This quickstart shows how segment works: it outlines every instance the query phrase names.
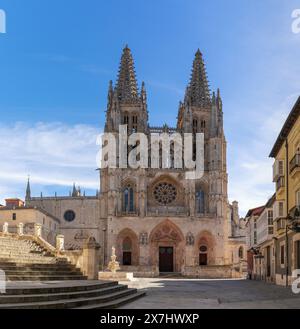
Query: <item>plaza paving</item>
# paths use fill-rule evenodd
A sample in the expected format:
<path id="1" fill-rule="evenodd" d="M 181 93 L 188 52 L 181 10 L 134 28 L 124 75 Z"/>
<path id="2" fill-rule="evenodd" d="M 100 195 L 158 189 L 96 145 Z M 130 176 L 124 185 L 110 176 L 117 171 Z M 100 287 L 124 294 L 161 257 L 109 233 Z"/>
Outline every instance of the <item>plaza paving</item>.
<path id="1" fill-rule="evenodd" d="M 300 294 L 297 295 L 293 294 L 291 288 L 282 287 L 257 281 L 239 280 L 197 280 L 162 278 L 141 278 L 127 284 L 131 287 L 145 290 L 147 294 L 146 296 L 122 307 L 124 309 L 207 309 L 212 308 L 216 309 L 249 308 L 277 308 L 300 308 Z"/>

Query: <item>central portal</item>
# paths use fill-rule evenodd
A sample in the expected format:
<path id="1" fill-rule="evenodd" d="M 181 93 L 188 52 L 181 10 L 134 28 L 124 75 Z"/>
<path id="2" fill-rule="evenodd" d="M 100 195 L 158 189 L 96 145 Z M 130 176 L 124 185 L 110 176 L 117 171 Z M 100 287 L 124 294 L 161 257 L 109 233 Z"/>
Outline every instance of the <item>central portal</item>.
<path id="1" fill-rule="evenodd" d="M 173 247 L 159 247 L 159 271 L 163 273 L 169 272 L 173 272 L 174 270 L 173 261 L 174 251 Z"/>

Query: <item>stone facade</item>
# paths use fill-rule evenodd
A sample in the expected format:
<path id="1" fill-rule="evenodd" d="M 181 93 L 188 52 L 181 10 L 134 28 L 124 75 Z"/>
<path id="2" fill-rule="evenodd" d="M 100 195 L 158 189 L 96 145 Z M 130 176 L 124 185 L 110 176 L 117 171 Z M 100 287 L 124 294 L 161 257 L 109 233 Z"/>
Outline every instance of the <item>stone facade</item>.
<path id="1" fill-rule="evenodd" d="M 143 132 L 148 136 L 152 133 L 167 133 L 170 137 L 174 133 L 205 133 L 205 174 L 200 180 L 186 180 L 185 170 L 172 167 L 164 170 L 161 166 L 157 169 L 101 169 L 101 213 L 105 227 L 105 245 L 109 255 L 111 248 L 115 245 L 118 258 L 125 269 L 132 267 L 137 272 L 157 273 L 167 271 L 199 276 L 205 276 L 207 271 L 201 270 L 201 266 L 216 268 L 215 275 L 223 277 L 229 273 L 225 265 L 232 265 L 240 247 L 245 245 L 243 230 L 239 219 L 237 202 L 231 207 L 228 202 L 227 193 L 228 180 L 226 158 L 226 142 L 223 130 L 223 113 L 220 92 L 211 96 L 202 55 L 198 49 L 194 60 L 191 80 L 187 89 L 184 101 L 179 104 L 177 128 L 171 128 L 166 125 L 159 127 L 150 127 L 148 120 L 147 99 L 145 85 L 138 91 L 132 55 L 127 46 L 123 52 L 118 79 L 115 87 L 110 83 L 105 131 L 117 135 L 119 124 L 128 124 L 128 133 Z M 220 270 L 224 265 L 224 273 Z"/>
<path id="2" fill-rule="evenodd" d="M 105 132 L 119 136 L 119 125 L 126 124 L 128 128 L 128 134 L 142 132 L 149 136 L 154 133 L 165 133 L 171 136 L 175 132 L 182 136 L 186 133 L 204 133 L 205 148 L 204 175 L 200 180 L 186 180 L 186 169 L 176 169 L 171 158 L 170 167 L 165 170 L 160 164 L 157 169 L 106 168 L 100 170 L 100 180 L 101 192 L 95 197 L 84 197 L 74 186 L 73 193 L 68 197 L 50 197 L 31 198 L 29 185 L 27 191 L 26 204 L 39 206 L 61 220 L 60 233 L 65 235 L 66 247 L 81 247 L 85 238 L 92 236 L 101 244 L 101 260 L 107 267 L 111 254 L 112 247 L 116 247 L 116 254 L 123 270 L 127 270 L 138 275 L 157 275 L 161 272 L 177 272 L 191 276 L 210 276 L 223 277 L 234 276 L 231 269 L 241 261 L 240 248 L 245 248 L 245 239 L 243 224 L 239 219 L 237 202 L 229 205 L 227 191 L 228 182 L 226 152 L 226 141 L 223 129 L 223 108 L 220 92 L 210 94 L 202 53 L 198 50 L 194 59 L 191 80 L 187 88 L 184 100 L 179 105 L 177 126 L 172 128 L 165 125 L 161 127 L 150 127 L 148 120 L 147 93 L 144 82 L 139 90 L 135 74 L 133 60 L 130 49 L 126 45 L 122 55 L 118 79 L 115 88 L 110 81 L 106 117 Z"/>

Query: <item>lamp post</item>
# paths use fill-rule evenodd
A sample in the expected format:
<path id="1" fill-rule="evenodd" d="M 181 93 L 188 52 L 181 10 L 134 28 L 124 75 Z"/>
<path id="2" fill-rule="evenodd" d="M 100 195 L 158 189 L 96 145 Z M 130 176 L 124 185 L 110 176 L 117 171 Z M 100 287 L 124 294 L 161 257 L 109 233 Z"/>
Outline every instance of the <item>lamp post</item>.
<path id="1" fill-rule="evenodd" d="M 289 264 L 290 263 L 289 256 L 289 243 L 288 234 L 289 230 L 290 230 L 296 233 L 300 233 L 300 223 L 296 221 L 299 220 L 300 216 L 300 212 L 299 207 L 297 207 L 294 212 L 293 215 L 288 215 L 286 224 L 285 234 L 286 246 L 286 287 L 288 287 Z M 288 221 L 291 221 L 291 224 L 288 223 Z"/>
<path id="2" fill-rule="evenodd" d="M 104 226 L 102 230 L 103 232 L 103 246 L 102 250 L 103 248 L 103 252 L 102 267 L 102 271 L 104 271 L 105 259 L 105 235 L 106 229 Z"/>

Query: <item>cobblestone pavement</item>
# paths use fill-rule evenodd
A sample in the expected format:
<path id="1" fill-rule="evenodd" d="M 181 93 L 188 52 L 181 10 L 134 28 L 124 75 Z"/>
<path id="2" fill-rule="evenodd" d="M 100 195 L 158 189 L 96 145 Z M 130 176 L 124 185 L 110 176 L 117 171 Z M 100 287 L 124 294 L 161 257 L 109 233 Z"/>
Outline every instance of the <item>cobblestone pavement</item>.
<path id="1" fill-rule="evenodd" d="M 242 280 L 198 280 L 158 278 L 154 278 L 150 279 L 142 278 L 129 283 L 124 283 L 132 287 L 146 290 L 147 296 L 121 307 L 124 309 L 174 309 L 178 308 L 187 309 L 196 309 L 219 308 L 225 309 L 242 308 L 277 308 L 293 308 L 300 309 L 300 295 L 293 294 L 291 288 L 287 288 L 265 283 L 265 282 Z"/>

